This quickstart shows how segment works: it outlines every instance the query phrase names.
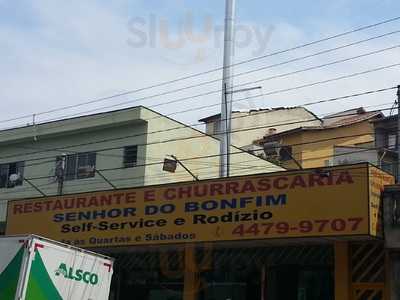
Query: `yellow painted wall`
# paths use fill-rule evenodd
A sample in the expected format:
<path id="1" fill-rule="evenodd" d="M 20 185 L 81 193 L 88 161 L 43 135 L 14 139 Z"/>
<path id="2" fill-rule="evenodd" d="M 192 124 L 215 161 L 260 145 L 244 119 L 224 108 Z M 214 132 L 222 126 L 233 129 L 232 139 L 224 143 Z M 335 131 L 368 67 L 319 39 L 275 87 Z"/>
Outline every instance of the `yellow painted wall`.
<path id="1" fill-rule="evenodd" d="M 370 143 L 374 143 L 373 126 L 368 120 L 354 125 L 330 129 L 298 132 L 282 138 L 282 144 L 291 145 L 302 144 L 297 146 L 293 146 L 293 155 L 301 164 L 305 168 L 321 167 L 326 166 L 326 161 L 331 160 L 334 153 L 334 146 L 354 146 L 358 144 Z M 283 163 L 284 168 L 296 168 L 296 165 L 292 162 Z"/>
<path id="2" fill-rule="evenodd" d="M 283 145 L 292 145 L 292 156 L 300 163 L 302 162 L 303 154 L 302 152 L 303 148 L 302 144 L 304 143 L 303 138 L 303 134 L 299 132 L 291 135 L 287 136 L 283 139 L 281 141 Z M 292 169 L 297 169 L 299 168 L 296 163 L 292 160 L 288 160 L 288 161 L 282 163 L 282 166 L 287 169 L 291 170 Z"/>

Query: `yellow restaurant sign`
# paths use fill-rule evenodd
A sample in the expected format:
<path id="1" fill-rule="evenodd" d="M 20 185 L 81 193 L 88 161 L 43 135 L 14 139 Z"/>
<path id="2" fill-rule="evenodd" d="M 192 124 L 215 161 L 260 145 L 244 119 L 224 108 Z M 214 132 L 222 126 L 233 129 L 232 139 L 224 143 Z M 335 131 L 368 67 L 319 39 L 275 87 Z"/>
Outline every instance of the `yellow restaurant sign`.
<path id="1" fill-rule="evenodd" d="M 10 235 L 34 233 L 54 239 L 83 247 L 94 247 L 220 241 L 306 237 L 359 236 L 380 236 L 380 192 L 385 184 L 393 183 L 393 178 L 374 167 L 364 164 L 357 165 L 325 168 L 323 172 L 312 170 L 273 173 L 260 175 L 138 188 L 87 193 L 54 197 L 18 200 L 9 202 L 6 234 Z"/>

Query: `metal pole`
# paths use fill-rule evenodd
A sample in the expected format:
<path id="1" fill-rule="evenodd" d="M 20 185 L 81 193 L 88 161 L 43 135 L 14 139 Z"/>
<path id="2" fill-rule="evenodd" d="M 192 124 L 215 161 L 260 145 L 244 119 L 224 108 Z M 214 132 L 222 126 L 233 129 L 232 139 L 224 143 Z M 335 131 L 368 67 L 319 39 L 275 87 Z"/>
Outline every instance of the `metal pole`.
<path id="1" fill-rule="evenodd" d="M 224 157 L 225 169 L 224 168 L 225 175 L 221 175 L 221 177 L 229 177 L 230 173 L 230 146 L 231 128 L 229 125 L 228 120 L 231 121 L 231 111 L 233 110 L 228 108 L 228 95 L 227 84 L 224 84 L 224 94 L 225 101 L 224 103 L 227 113 L 224 124 L 225 122 L 224 133 L 226 138 L 225 149 Z"/>
<path id="2" fill-rule="evenodd" d="M 98 170 L 95 167 L 94 171 L 106 182 L 114 189 L 117 189 L 117 187 L 108 179 Z"/>
<path id="3" fill-rule="evenodd" d="M 230 132 L 231 130 L 232 94 L 231 92 L 233 87 L 233 70 L 235 42 L 235 8 L 236 0 L 226 0 L 226 15 L 225 22 L 224 45 L 224 57 L 223 72 L 222 93 L 221 114 L 221 118 L 220 152 L 220 177 L 229 177 L 229 159 L 231 140 Z"/>
<path id="4" fill-rule="evenodd" d="M 186 167 L 176 156 L 172 155 L 169 155 L 181 166 L 192 176 L 195 181 L 199 181 L 199 178 L 191 172 L 191 170 Z"/>
<path id="5" fill-rule="evenodd" d="M 46 197 L 47 195 L 42 191 L 28 179 L 24 178 L 22 179 L 26 182 L 33 188 L 43 196 Z"/>
<path id="6" fill-rule="evenodd" d="M 397 94 L 397 107 L 398 111 L 397 118 L 397 140 L 396 142 L 398 159 L 397 157 L 397 183 L 400 183 L 400 85 L 398 85 Z"/>
<path id="7" fill-rule="evenodd" d="M 56 175 L 59 175 L 57 179 L 58 179 L 58 195 L 62 195 L 63 194 L 63 190 L 65 175 L 66 156 L 66 155 L 67 154 L 62 154 L 59 168 L 60 168 L 59 171 L 60 173 Z"/>

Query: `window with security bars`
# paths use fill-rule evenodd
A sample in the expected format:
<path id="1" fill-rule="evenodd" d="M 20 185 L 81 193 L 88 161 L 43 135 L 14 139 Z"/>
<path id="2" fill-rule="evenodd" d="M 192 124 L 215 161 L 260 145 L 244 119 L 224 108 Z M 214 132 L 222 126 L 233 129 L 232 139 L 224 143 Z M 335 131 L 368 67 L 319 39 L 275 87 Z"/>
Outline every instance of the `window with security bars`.
<path id="1" fill-rule="evenodd" d="M 96 160 L 96 152 L 88 152 L 86 153 L 70 154 L 65 157 L 65 161 L 64 180 L 72 180 L 90 178 L 95 176 Z M 62 159 L 62 157 L 57 157 L 57 161 L 56 164 L 58 165 Z"/>
<path id="2" fill-rule="evenodd" d="M 16 186 L 20 186 L 23 185 L 23 181 L 24 171 L 25 162 L 12 162 L 14 163 L 0 164 L 0 188 L 12 188 Z M 16 180 L 11 180 L 10 177 L 12 175 L 18 175 L 18 179 Z"/>
<path id="3" fill-rule="evenodd" d="M 127 146 L 125 147 L 124 148 L 123 161 L 123 165 L 125 168 L 129 168 L 134 167 L 137 165 L 137 161 L 138 147 L 136 146 Z"/>

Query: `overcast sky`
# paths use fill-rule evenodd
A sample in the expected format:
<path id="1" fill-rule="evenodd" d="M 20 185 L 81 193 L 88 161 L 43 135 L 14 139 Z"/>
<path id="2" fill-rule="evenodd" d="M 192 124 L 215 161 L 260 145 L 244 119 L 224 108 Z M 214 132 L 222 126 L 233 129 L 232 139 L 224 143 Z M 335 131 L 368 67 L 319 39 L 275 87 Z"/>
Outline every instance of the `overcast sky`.
<path id="1" fill-rule="evenodd" d="M 222 63 L 222 28 L 224 16 L 224 0 L 185 1 L 181 0 L 114 0 L 110 1 L 92 0 L 0 0 L 0 121 L 29 114 L 38 113 L 56 108 L 80 103 L 148 86 L 180 77 L 220 67 Z M 238 25 L 236 62 L 271 53 L 400 15 L 400 2 L 395 0 L 285 0 L 275 1 L 255 0 L 249 1 L 237 0 L 237 21 Z M 190 124 L 196 123 L 198 119 L 219 112 L 220 92 L 167 105 L 161 103 L 220 89 L 220 84 L 210 84 L 180 92 L 161 96 L 155 95 L 221 77 L 221 71 L 188 80 L 54 113 L 38 115 L 36 120 L 44 121 L 59 117 L 120 108 L 141 104 Z M 234 109 L 293 106 L 312 101 L 396 85 L 400 83 L 399 66 L 390 69 L 303 89 L 235 102 Z M 323 68 L 259 82 L 263 93 L 288 88 L 393 64 L 400 63 L 400 47 L 392 50 Z M 264 70 L 235 78 L 235 85 L 242 84 L 399 45 L 400 33 L 312 58 Z M 235 73 L 241 73 L 390 32 L 400 29 L 400 20 L 388 24 L 309 47 L 237 66 Z M 388 107 L 395 97 L 395 91 L 311 107 L 317 114 L 324 114 L 359 106 Z M 0 123 L 1 128 L 32 122 L 30 118 Z M 235 100 L 260 95 L 260 90 L 249 93 L 235 95 Z M 192 108 L 190 113 L 177 113 Z M 207 109 L 195 109 L 209 105 Z M 149 99 L 139 101 L 143 96 Z"/>

